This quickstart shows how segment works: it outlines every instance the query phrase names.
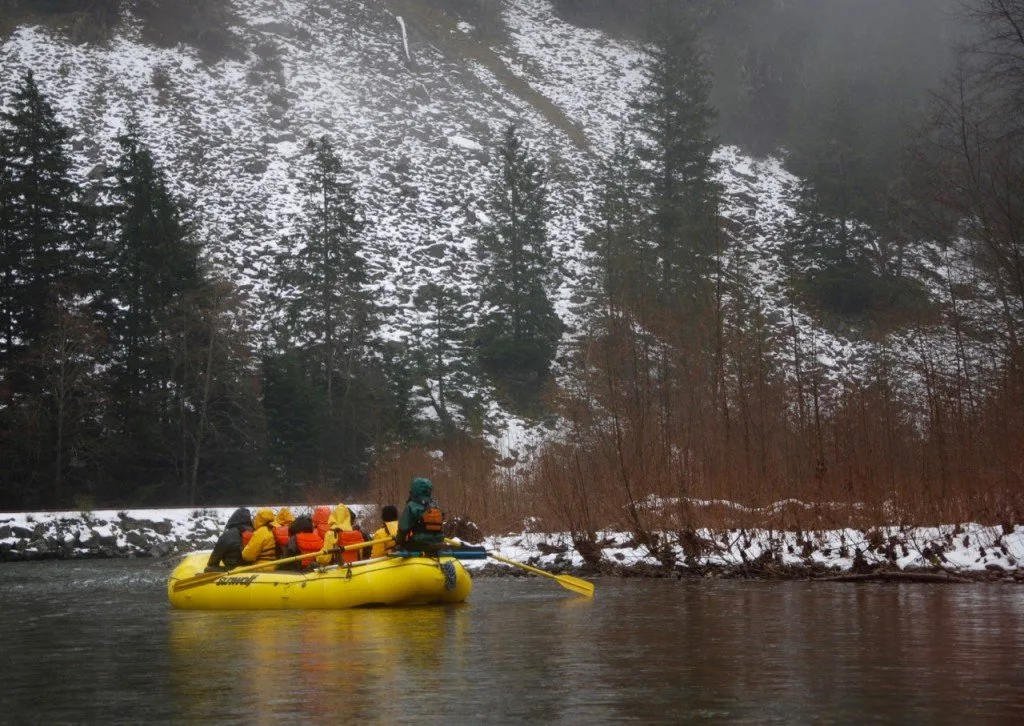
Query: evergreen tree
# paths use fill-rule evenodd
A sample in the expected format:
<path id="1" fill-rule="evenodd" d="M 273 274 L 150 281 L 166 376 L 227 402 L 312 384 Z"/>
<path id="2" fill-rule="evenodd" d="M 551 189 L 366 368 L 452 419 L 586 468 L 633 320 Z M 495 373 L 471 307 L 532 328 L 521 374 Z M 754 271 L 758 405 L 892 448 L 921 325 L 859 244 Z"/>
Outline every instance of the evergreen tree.
<path id="1" fill-rule="evenodd" d="M 284 308 L 287 318 L 286 338 L 288 343 L 299 346 L 314 355 L 317 361 L 317 377 L 325 388 L 328 409 L 333 412 L 336 402 L 335 382 L 340 378 L 351 378 L 355 366 L 365 355 L 368 349 L 375 315 L 373 302 L 366 287 L 368 281 L 365 262 L 361 255 L 363 222 L 361 209 L 355 199 L 353 183 L 343 180 L 342 164 L 329 137 L 310 143 L 308 150 L 313 156 L 307 177 L 301 183 L 300 188 L 305 200 L 306 227 L 302 238 L 289 240 L 282 258 L 281 282 L 293 290 Z"/>
<path id="2" fill-rule="evenodd" d="M 430 282 L 422 286 L 415 292 L 413 303 L 423 315 L 423 321 L 413 334 L 418 344 L 415 353 L 417 383 L 424 396 L 428 399 L 441 424 L 443 435 L 450 435 L 460 426 L 454 414 L 461 413 L 462 425 L 475 417 L 470 410 L 476 402 L 471 392 L 475 381 L 469 342 L 472 320 L 467 307 L 470 300 L 457 288 Z"/>
<path id="3" fill-rule="evenodd" d="M 122 371 L 123 392 L 127 397 L 140 396 L 163 389 L 169 374 L 166 350 L 159 350 L 166 344 L 172 306 L 181 301 L 186 293 L 202 287 L 204 281 L 199 262 L 199 248 L 183 215 L 182 205 L 172 196 L 164 173 L 157 167 L 151 152 L 140 142 L 138 126 L 132 122 L 118 141 L 121 151 L 116 177 L 114 213 L 116 218 L 115 249 L 112 261 L 114 285 L 109 292 L 116 309 L 111 324 L 119 349 L 117 355 Z"/>
<path id="4" fill-rule="evenodd" d="M 386 420 L 387 385 L 373 359 L 373 335 L 378 318 L 367 284 L 368 278 L 362 253 L 364 220 L 351 182 L 345 180 L 341 161 L 328 137 L 309 144 L 312 157 L 307 175 L 301 182 L 306 222 L 302 237 L 286 240 L 284 254 L 280 257 L 279 285 L 287 291 L 279 306 L 282 318 L 278 327 L 279 354 L 269 360 L 270 365 L 265 374 L 268 387 L 267 409 L 276 449 L 283 460 L 291 463 L 290 474 L 296 480 L 339 483 L 348 491 L 361 485 L 369 464 L 370 446 Z M 300 411 L 290 407 L 291 397 L 307 404 Z"/>
<path id="5" fill-rule="evenodd" d="M 479 252 L 484 264 L 480 288 L 482 317 L 477 334 L 479 359 L 484 369 L 496 383 L 507 389 L 514 402 L 524 404 L 536 395 L 555 355 L 564 326 L 554 310 L 549 292 L 556 280 L 556 272 L 546 227 L 549 216 L 543 172 L 540 165 L 528 152 L 515 125 L 510 124 L 498 149 L 499 170 L 491 185 L 488 198 L 489 222 L 480 233 Z"/>
<path id="6" fill-rule="evenodd" d="M 639 311 L 649 304 L 649 285 L 656 277 L 657 261 L 652 250 L 645 244 L 650 230 L 641 199 L 636 192 L 639 171 L 636 157 L 629 142 L 621 135 L 611 157 L 601 163 L 597 179 L 599 198 L 594 219 L 584 243 L 584 249 L 589 253 L 590 283 L 592 291 L 584 311 L 591 319 L 607 319 L 628 310 Z"/>
<path id="7" fill-rule="evenodd" d="M 7 110 L 0 112 L 0 277 L 0 365 L 10 364 L 13 358 L 41 341 L 47 330 L 46 312 L 51 302 L 51 295 L 59 290 L 83 292 L 87 265 L 86 246 L 87 232 L 79 202 L 79 190 L 70 175 L 71 161 L 66 149 L 68 131 L 57 119 L 53 108 L 41 93 L 31 72 L 27 72 L 12 96 Z"/>
<path id="8" fill-rule="evenodd" d="M 706 281 L 719 240 L 718 206 L 720 187 L 715 180 L 716 166 L 712 158 L 717 143 L 710 133 L 716 115 L 709 102 L 711 78 L 697 49 L 695 31 L 684 20 L 670 16 L 665 18 L 656 37 L 646 84 L 632 104 L 632 124 L 636 132 L 636 153 L 640 163 L 640 179 L 652 228 L 651 236 L 659 266 L 659 284 L 663 306 L 678 309 L 681 302 L 695 301 L 698 308 L 707 302 Z"/>
<path id="9" fill-rule="evenodd" d="M 136 123 L 131 123 L 118 141 L 121 149 L 112 196 L 110 283 L 104 293 L 112 342 L 112 367 L 115 375 L 113 429 L 119 434 L 122 454 L 113 466 L 113 495 L 168 500 L 186 493 L 189 455 L 184 451 L 182 415 L 187 406 L 189 372 L 183 365 L 181 349 L 195 324 L 196 311 L 191 299 L 208 285 L 200 264 L 200 247 L 184 217 L 184 205 L 172 196 L 167 179 L 140 138 Z M 144 479 L 149 486 L 136 489 Z"/>
<path id="10" fill-rule="evenodd" d="M 28 71 L 13 94 L 6 110 L 0 113 L 0 392 L 0 431 L 7 462 L 2 476 L 19 506 L 27 504 L 58 506 L 67 504 L 76 482 L 66 482 L 69 461 L 79 461 L 71 452 L 84 450 L 86 432 L 92 419 L 86 395 L 97 388 L 99 345 L 89 301 L 92 259 L 86 246 L 90 231 L 78 187 L 70 177 L 71 161 L 65 146 L 68 134 Z"/>

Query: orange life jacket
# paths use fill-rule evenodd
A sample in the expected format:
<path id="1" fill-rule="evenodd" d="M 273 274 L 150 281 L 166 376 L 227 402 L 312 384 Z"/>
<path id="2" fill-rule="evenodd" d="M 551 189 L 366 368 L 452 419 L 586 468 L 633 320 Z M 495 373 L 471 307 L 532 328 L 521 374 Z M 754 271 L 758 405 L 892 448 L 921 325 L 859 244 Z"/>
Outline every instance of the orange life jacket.
<path id="1" fill-rule="evenodd" d="M 317 532 L 300 532 L 295 534 L 296 545 L 301 553 L 315 553 L 320 551 L 323 547 L 324 542 Z M 309 567 L 313 561 L 313 557 L 302 559 L 301 563 L 303 567 Z"/>
<path id="2" fill-rule="evenodd" d="M 282 526 L 278 526 L 273 529 L 275 540 L 279 548 L 283 548 L 287 546 L 290 535 L 287 524 Z"/>
<path id="3" fill-rule="evenodd" d="M 253 535 L 253 530 L 249 529 L 247 530 L 243 530 L 241 534 L 242 547 L 244 548 L 249 542 Z"/>
<path id="4" fill-rule="evenodd" d="M 365 541 L 360 531 L 357 530 L 353 531 L 339 531 L 337 541 L 338 546 L 343 547 Z M 352 549 L 341 553 L 343 562 L 348 563 L 354 562 L 360 559 L 361 549 Z"/>
<path id="5" fill-rule="evenodd" d="M 424 531 L 432 533 L 443 533 L 444 515 L 440 508 L 433 503 L 424 510 L 422 517 L 422 526 Z"/>

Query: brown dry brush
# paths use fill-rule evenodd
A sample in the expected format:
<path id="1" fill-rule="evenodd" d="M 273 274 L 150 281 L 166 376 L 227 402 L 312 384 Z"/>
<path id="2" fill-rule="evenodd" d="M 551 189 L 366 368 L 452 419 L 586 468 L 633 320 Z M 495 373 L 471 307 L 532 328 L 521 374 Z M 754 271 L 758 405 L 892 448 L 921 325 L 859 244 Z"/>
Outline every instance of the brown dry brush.
<path id="1" fill-rule="evenodd" d="M 494 452 L 482 442 L 464 439 L 439 443 L 436 447 L 391 447 L 379 456 L 371 473 L 370 500 L 380 504 L 395 504 L 400 511 L 407 498 L 412 477 L 428 477 L 434 484 L 435 493 L 450 520 L 469 521 L 487 534 L 522 531 L 528 518 L 543 510 L 522 486 L 520 480 L 503 469 Z"/>
<path id="2" fill-rule="evenodd" d="M 811 368 L 786 380 L 750 336 L 744 345 L 738 332 L 726 356 L 735 373 L 721 381 L 718 396 L 708 381 L 707 359 L 674 350 L 643 333 L 631 320 L 583 344 L 573 379 L 563 392 L 562 409 L 569 431 L 564 440 L 546 448 L 526 487 L 542 492 L 550 523 L 591 545 L 602 529 L 628 531 L 655 557 L 666 557 L 666 544 L 694 544 L 698 528 L 821 530 L 843 527 L 912 526 L 971 520 L 994 524 L 1020 520 L 1023 459 L 1020 381 L 1006 376 L 994 385 L 949 376 L 923 356 L 918 367 L 925 390 L 915 389 L 899 361 L 907 353 L 879 347 L 866 380 L 839 388 Z M 793 403 L 803 393 L 804 406 Z"/>
<path id="3" fill-rule="evenodd" d="M 944 225 L 968 269 L 964 280 L 950 278 L 946 297 L 902 337 L 910 344 L 893 350 L 880 341 L 863 381 L 830 382 L 819 364 L 813 331 L 802 331 L 792 317 L 787 336 L 772 335 L 756 300 L 728 264 L 717 264 L 712 297 L 686 310 L 659 310 L 627 290 L 615 292 L 590 334 L 579 343 L 575 365 L 557 396 L 564 434 L 543 449 L 528 469 L 500 469 L 491 453 L 470 445 L 451 447 L 440 460 L 423 451 L 387 452 L 374 477 L 375 493 L 383 500 L 402 502 L 410 475 L 431 475 L 450 508 L 479 522 L 488 532 L 520 531 L 529 515 L 545 530 L 568 532 L 583 555 L 598 560 L 602 530 L 628 531 L 653 555 L 667 561 L 672 543 L 694 553 L 713 546 L 696 530 L 765 528 L 813 532 L 842 527 L 914 526 L 970 521 L 1009 526 L 1024 522 L 1024 168 L 1024 114 L 1024 35 L 1012 32 L 1020 3 L 969 0 L 992 30 L 971 63 L 965 63 L 936 104 L 936 121 L 918 152 L 931 179 L 920 199 L 904 199 L 924 231 Z M 984 301 L 995 306 L 998 315 L 985 314 Z"/>

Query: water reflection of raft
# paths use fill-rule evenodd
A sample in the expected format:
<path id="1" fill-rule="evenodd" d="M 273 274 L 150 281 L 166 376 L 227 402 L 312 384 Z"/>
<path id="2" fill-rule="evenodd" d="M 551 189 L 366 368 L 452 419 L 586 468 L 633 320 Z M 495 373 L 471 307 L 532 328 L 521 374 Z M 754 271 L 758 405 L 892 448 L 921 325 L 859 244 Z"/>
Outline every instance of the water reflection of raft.
<path id="1" fill-rule="evenodd" d="M 383 605 L 414 605 L 464 602 L 472 587 L 470 575 L 455 557 L 398 557 L 382 558 L 303 573 L 290 571 L 259 571 L 225 575 L 207 584 L 174 592 L 175 583 L 203 572 L 210 553 L 195 553 L 186 556 L 171 574 L 168 584 L 168 594 L 171 604 L 177 608 L 211 610 L 330 609 Z"/>

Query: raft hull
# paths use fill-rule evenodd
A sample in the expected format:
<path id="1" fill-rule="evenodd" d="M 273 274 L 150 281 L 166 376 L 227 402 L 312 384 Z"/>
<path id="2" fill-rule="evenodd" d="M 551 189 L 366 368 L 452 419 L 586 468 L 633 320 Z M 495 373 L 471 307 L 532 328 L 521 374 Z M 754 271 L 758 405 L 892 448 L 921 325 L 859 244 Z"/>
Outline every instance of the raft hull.
<path id="1" fill-rule="evenodd" d="M 210 583 L 174 592 L 174 583 L 204 572 L 209 553 L 195 553 L 186 556 L 170 575 L 167 596 L 174 607 L 184 609 L 214 610 L 335 609 L 356 607 L 456 603 L 465 601 L 471 590 L 471 577 L 455 558 L 387 558 L 304 573 L 285 571 L 257 571 L 234 575 L 230 572 Z"/>

